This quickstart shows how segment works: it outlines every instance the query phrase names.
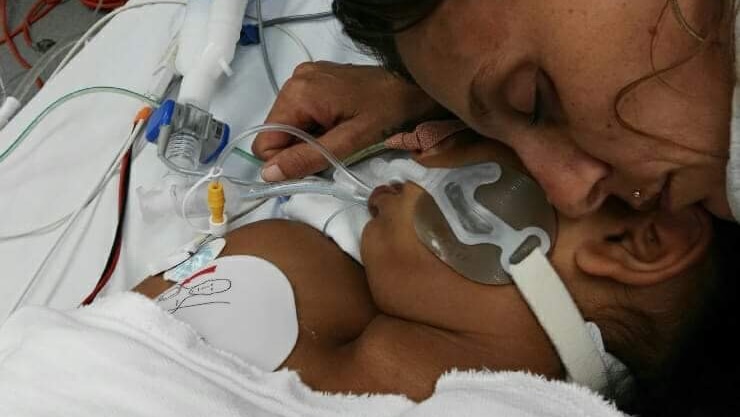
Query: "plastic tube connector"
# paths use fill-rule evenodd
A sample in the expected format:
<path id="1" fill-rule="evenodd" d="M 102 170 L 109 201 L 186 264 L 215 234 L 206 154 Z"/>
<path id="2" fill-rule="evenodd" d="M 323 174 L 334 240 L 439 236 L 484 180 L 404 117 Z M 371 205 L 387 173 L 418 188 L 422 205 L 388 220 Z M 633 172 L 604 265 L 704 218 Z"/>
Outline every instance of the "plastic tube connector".
<path id="1" fill-rule="evenodd" d="M 228 218 L 224 213 L 223 218 L 221 223 L 217 223 L 213 221 L 213 217 L 209 218 L 209 233 L 216 237 L 224 237 L 228 231 L 227 226 L 228 222 Z"/>
<path id="2" fill-rule="evenodd" d="M 214 181 L 209 184 L 208 191 L 208 205 L 210 213 L 209 223 L 211 234 L 220 237 L 224 236 L 226 232 L 227 217 L 224 212 L 225 210 L 225 199 L 223 186 L 219 181 Z"/>

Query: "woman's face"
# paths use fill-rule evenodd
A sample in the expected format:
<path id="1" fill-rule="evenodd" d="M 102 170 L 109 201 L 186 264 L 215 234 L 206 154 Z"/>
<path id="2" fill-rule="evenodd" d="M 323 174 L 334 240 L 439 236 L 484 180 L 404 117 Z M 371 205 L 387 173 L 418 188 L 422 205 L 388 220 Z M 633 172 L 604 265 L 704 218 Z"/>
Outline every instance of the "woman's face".
<path id="1" fill-rule="evenodd" d="M 732 79 L 730 58 L 721 45 L 713 45 L 659 79 L 650 79 L 625 96 L 619 107 L 622 118 L 645 135 L 623 126 L 614 107 L 619 93 L 632 82 L 653 72 L 651 52 L 657 69 L 666 67 L 694 54 L 700 44 L 682 26 L 664 0 L 626 1 L 604 0 L 491 0 L 446 0 L 426 20 L 397 36 L 398 49 L 409 71 L 424 90 L 483 135 L 501 140 L 515 150 L 538 182 L 546 189 L 550 201 L 563 213 L 574 218 L 595 211 L 609 195 L 617 195 L 635 207 L 644 208 L 660 203 L 670 210 L 700 201 L 718 216 L 730 217 L 724 189 L 724 173 L 727 160 Z M 698 0 L 680 0 L 681 9 L 689 24 L 699 33 L 708 32 L 725 2 Z"/>

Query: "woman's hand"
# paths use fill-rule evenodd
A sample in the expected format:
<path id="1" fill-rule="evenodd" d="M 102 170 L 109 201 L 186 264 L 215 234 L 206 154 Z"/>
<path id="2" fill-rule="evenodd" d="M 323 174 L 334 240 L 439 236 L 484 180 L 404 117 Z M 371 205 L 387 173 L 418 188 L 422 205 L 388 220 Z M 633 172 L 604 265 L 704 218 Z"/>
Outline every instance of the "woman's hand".
<path id="1" fill-rule="evenodd" d="M 291 125 L 316 134 L 320 133 L 319 141 L 341 160 L 355 152 L 381 141 L 394 132 L 413 123 L 445 114 L 444 110 L 419 88 L 391 74 L 380 67 L 347 65 L 325 62 L 300 64 L 281 90 L 265 122 Z M 328 162 L 317 152 L 301 141 L 286 133 L 272 132 L 259 134 L 253 145 L 254 154 L 266 161 L 262 176 L 267 181 L 277 181 L 289 178 L 299 178 L 327 168 Z"/>

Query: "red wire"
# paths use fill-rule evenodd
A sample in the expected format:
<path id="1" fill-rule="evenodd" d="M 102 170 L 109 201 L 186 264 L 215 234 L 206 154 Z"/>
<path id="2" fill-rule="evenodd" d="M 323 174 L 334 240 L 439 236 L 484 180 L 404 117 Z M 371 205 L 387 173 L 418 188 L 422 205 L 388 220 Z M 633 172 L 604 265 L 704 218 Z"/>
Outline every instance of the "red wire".
<path id="1" fill-rule="evenodd" d="M 3 38 L 0 39 L 0 44 L 7 43 L 9 50 L 11 54 L 23 69 L 29 69 L 33 66 L 22 56 L 15 43 L 15 37 L 22 33 L 25 43 L 31 48 L 33 48 L 33 40 L 31 34 L 31 27 L 60 4 L 64 0 L 38 0 L 34 3 L 26 14 L 21 24 L 11 31 L 8 26 L 7 0 L 0 0 L 0 13 L 2 13 L 2 18 L 0 22 Z M 101 10 L 111 10 L 124 5 L 127 0 L 104 0 L 101 2 L 98 0 L 80 0 L 83 5 L 95 9 L 99 6 Z M 42 78 L 38 78 L 35 83 L 40 89 L 43 85 Z"/>
<path id="2" fill-rule="evenodd" d="M 38 0 L 29 10 L 24 18 L 23 23 L 19 26 L 22 30 L 23 36 L 26 43 L 29 47 L 33 48 L 33 42 L 30 31 L 33 23 L 43 17 L 55 8 L 61 3 L 61 0 Z"/>
<path id="3" fill-rule="evenodd" d="M 0 13 L 2 13 L 2 16 L 0 20 L 0 25 L 2 25 L 2 30 L 6 40 L 7 40 L 6 45 L 8 46 L 9 50 L 16 60 L 22 67 L 26 69 L 30 69 L 31 65 L 20 53 L 9 30 L 8 25 L 7 4 L 6 0 L 0 0 Z"/>
<path id="4" fill-rule="evenodd" d="M 38 0 L 30 9 L 26 15 L 23 22 L 11 33 L 8 26 L 7 0 L 0 0 L 0 13 L 2 13 L 0 23 L 4 37 L 3 41 L 7 44 L 9 50 L 20 66 L 28 70 L 33 66 L 22 56 L 15 43 L 14 37 L 18 34 L 22 32 L 25 40 L 29 47 L 33 47 L 33 42 L 30 33 L 30 29 L 31 25 L 48 14 L 52 10 L 61 3 L 61 0 Z M 38 77 L 36 84 L 40 89 L 43 85 L 42 80 Z"/>
<path id="5" fill-rule="evenodd" d="M 54 6 L 43 10 L 37 15 L 33 15 L 29 12 L 26 17 L 30 20 L 27 23 L 31 26 L 47 15 L 55 6 L 60 4 L 62 0 L 40 0 L 32 7 L 31 11 L 35 8 L 37 4 L 42 3 L 47 3 Z M 15 37 L 23 32 L 26 21 L 24 24 L 20 25 L 13 30 L 10 34 L 12 38 L 16 38 Z M 3 37 L 4 38 L 0 38 L 0 45 L 6 42 L 7 38 Z"/>
<path id="6" fill-rule="evenodd" d="M 96 285 L 89 295 L 82 301 L 81 305 L 87 305 L 91 304 L 107 284 L 110 280 L 116 268 L 121 253 L 122 245 L 121 233 L 117 233 L 112 248 L 113 253 L 110 261 L 101 275 Z M 118 197 L 118 223 L 117 230 L 121 227 L 124 220 L 125 206 L 127 199 L 126 197 L 128 192 L 129 177 L 131 166 L 132 148 L 130 148 L 121 161 L 119 178 Z"/>

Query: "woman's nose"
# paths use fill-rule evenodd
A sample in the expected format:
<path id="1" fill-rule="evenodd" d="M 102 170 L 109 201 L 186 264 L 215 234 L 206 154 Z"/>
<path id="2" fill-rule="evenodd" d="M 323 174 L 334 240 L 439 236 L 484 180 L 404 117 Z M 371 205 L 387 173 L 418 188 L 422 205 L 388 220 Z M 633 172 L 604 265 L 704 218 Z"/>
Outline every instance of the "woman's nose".
<path id="1" fill-rule="evenodd" d="M 609 177 L 611 170 L 607 164 L 587 156 L 572 156 L 568 158 L 551 161 L 540 166 L 540 169 L 533 170 L 536 178 L 546 191 L 549 200 L 560 212 L 569 217 L 575 218 L 587 215 L 596 211 L 610 194 L 605 182 Z"/>

